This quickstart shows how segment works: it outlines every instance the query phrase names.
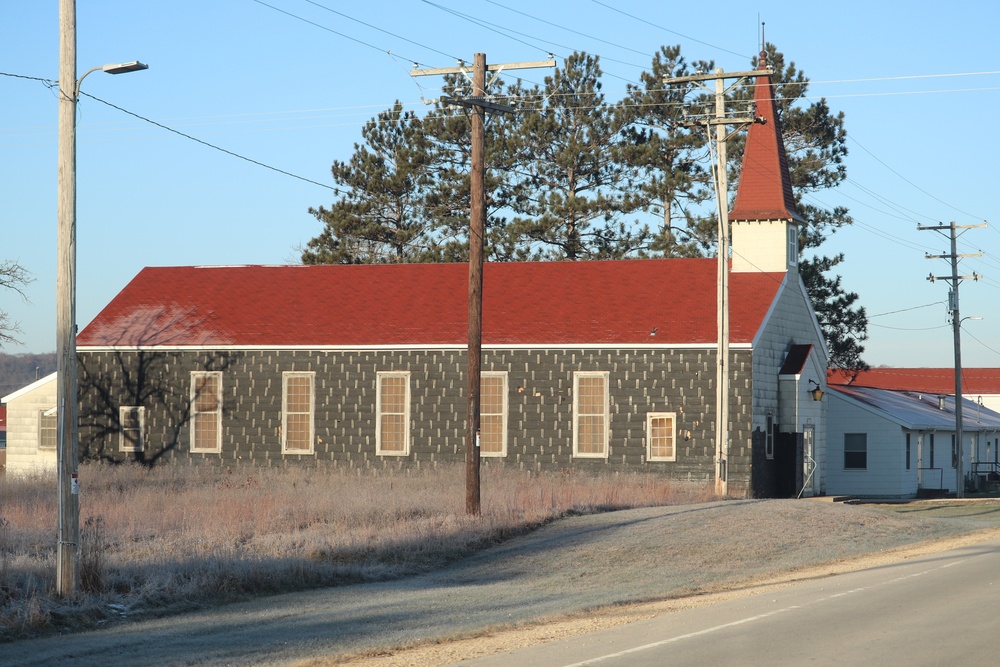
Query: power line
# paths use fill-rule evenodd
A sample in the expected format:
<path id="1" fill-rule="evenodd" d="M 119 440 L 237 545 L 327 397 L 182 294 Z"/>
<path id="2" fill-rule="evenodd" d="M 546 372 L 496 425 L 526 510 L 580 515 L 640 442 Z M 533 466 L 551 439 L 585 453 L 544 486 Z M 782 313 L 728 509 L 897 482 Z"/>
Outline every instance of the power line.
<path id="1" fill-rule="evenodd" d="M 310 4 L 327 11 L 370 28 L 428 50 L 453 59 L 457 59 L 456 57 L 437 49 L 388 31 L 372 24 L 359 20 L 344 13 L 325 6 L 313 0 L 304 0 Z M 296 16 L 295 18 L 306 20 Z M 365 44 L 368 47 L 373 45 Z M 261 1 L 260 4 L 266 4 Z M 384 52 L 388 53 L 388 49 Z M 261 0 L 254 0 L 258 2 Z"/>
<path id="2" fill-rule="evenodd" d="M 548 53 L 549 50 L 512 36 L 505 33 L 508 32 L 518 34 L 522 34 L 515 31 L 499 27 L 471 16 L 443 6 L 429 0 L 420 0 L 425 4 L 479 26 L 513 40 L 544 53 Z"/>
<path id="3" fill-rule="evenodd" d="M 905 177 L 887 164 L 880 158 L 851 136 L 849 135 L 846 137 L 867 153 L 881 165 L 905 182 L 932 199 L 958 212 L 973 218 L 979 218 L 979 216 L 975 216 L 956 207 L 928 192 Z"/>
<path id="4" fill-rule="evenodd" d="M 981 340 L 969 331 L 963 328 L 963 332 L 974 340 L 986 349 L 994 353 L 995 354 L 1000 355 L 1000 351 L 988 345 Z"/>
<path id="5" fill-rule="evenodd" d="M 868 325 L 876 328 L 897 331 L 909 331 L 913 332 L 922 331 L 930 331 L 949 327 L 951 325 L 945 324 L 936 326 L 928 327 L 906 328 L 908 327 L 893 327 L 869 322 Z"/>
<path id="6" fill-rule="evenodd" d="M 878 314 L 868 315 L 869 320 L 872 318 L 902 313 L 934 306 L 943 305 L 943 300 L 938 302 L 935 302 L 918 306 L 896 310 Z"/>
<path id="7" fill-rule="evenodd" d="M 145 117 L 85 92 L 81 92 L 80 94 L 138 119 L 185 138 L 231 156 L 299 180 L 331 190 L 339 194 L 344 194 L 340 189 L 315 181 L 267 164 L 220 147 Z"/>
<path id="8" fill-rule="evenodd" d="M 591 0 L 593 3 L 637 21 L 697 43 L 750 60 L 750 56 L 733 51 L 683 34 L 634 15 L 628 13 L 620 9 L 599 0 Z"/>
<path id="9" fill-rule="evenodd" d="M 965 72 L 955 73 L 928 74 L 910 75 L 901 75 L 886 77 L 878 77 L 847 79 L 835 79 L 815 81 L 812 83 L 852 83 L 875 82 L 905 80 L 913 80 L 937 78 L 950 78 L 976 76 L 981 76 L 1000 75 L 1000 70 L 996 71 Z"/>
<path id="10" fill-rule="evenodd" d="M 392 52 L 341 32 L 332 29 L 328 27 L 267 3 L 262 0 L 251 0 L 254 2 L 290 17 L 354 42 L 361 45 L 386 54 L 393 56 Z M 417 62 L 410 57 L 408 60 L 412 62 Z M 441 52 L 431 49 L 439 53 Z"/>
<path id="11" fill-rule="evenodd" d="M 652 54 L 623 45 L 572 29 L 562 24 L 546 20 L 507 6 L 493 0 L 485 0 L 489 3 L 506 10 L 562 30 L 618 48 L 651 58 Z"/>

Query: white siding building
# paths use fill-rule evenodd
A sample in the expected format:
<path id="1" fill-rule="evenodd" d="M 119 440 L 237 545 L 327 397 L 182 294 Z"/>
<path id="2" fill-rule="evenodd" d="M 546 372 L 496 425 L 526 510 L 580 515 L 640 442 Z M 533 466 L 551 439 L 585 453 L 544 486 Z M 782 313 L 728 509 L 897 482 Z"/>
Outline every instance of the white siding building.
<path id="1" fill-rule="evenodd" d="M 52 373 L 21 389 L 0 399 L 7 407 L 7 458 L 6 471 L 8 475 L 26 474 L 56 468 L 56 432 L 57 426 L 56 407 L 57 389 L 56 374 Z"/>
<path id="2" fill-rule="evenodd" d="M 957 488 L 954 398 L 908 392 L 830 384 L 827 405 L 827 451 L 826 490 L 828 494 L 873 497 L 915 498 L 920 491 L 955 492 Z M 969 400 L 963 400 L 964 473 L 967 480 L 972 480 L 976 462 L 992 461 L 997 455 L 1000 433 L 1000 414 Z"/>

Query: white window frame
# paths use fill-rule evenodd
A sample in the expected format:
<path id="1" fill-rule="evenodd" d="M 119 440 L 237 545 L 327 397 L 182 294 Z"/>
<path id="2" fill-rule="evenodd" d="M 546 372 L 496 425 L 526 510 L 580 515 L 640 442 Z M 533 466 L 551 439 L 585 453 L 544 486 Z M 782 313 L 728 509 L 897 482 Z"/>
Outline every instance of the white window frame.
<path id="1" fill-rule="evenodd" d="M 609 405 L 610 385 L 609 381 L 610 373 L 606 371 L 578 371 L 573 373 L 573 457 L 578 458 L 600 458 L 607 459 L 609 455 L 610 412 Z M 579 385 L 582 378 L 601 378 L 603 382 L 604 394 L 602 403 L 603 413 L 597 413 L 582 415 L 580 411 L 579 400 L 580 393 Z M 580 417 L 600 416 L 603 420 L 602 452 L 579 452 Z"/>
<path id="2" fill-rule="evenodd" d="M 314 455 L 315 431 L 315 403 L 316 399 L 315 384 L 315 372 L 309 371 L 284 371 L 282 375 L 282 414 L 281 445 L 283 454 L 298 455 Z M 310 394 L 308 411 L 304 413 L 300 412 L 290 413 L 288 407 L 288 394 L 289 382 L 290 378 L 308 378 L 309 390 Z M 308 448 L 288 448 L 288 423 L 290 414 L 308 414 Z"/>
<path id="3" fill-rule="evenodd" d="M 408 456 L 410 452 L 410 406 L 411 400 L 410 373 L 406 371 L 381 371 L 377 373 L 376 394 L 376 456 Z M 389 378 L 400 378 L 405 379 L 404 390 L 404 405 L 402 414 L 403 428 L 403 438 L 402 449 L 383 449 L 382 434 L 382 423 L 384 415 L 382 405 L 383 381 Z M 385 413 L 389 414 L 401 414 L 399 413 Z"/>
<path id="4" fill-rule="evenodd" d="M 54 407 L 49 409 L 39 411 L 38 416 L 38 450 L 51 451 L 56 449 L 58 445 L 58 415 Z M 51 446 L 45 446 L 45 432 L 51 431 Z"/>
<path id="5" fill-rule="evenodd" d="M 507 451 L 508 417 L 509 413 L 508 398 L 509 394 L 508 373 L 505 371 L 482 371 L 481 378 L 501 378 L 501 413 L 485 413 L 483 410 L 483 404 L 481 399 L 480 404 L 480 430 L 482 433 L 482 417 L 485 415 L 494 416 L 499 415 L 501 423 L 500 443 L 501 441 L 500 451 L 494 452 L 488 452 L 480 447 L 480 457 L 506 457 Z M 482 400 L 482 391 L 480 397 Z"/>
<path id="6" fill-rule="evenodd" d="M 119 452 L 142 452 L 145 448 L 145 408 L 142 406 L 120 406 L 119 411 Z M 127 416 L 134 411 L 137 416 L 138 430 L 137 445 L 131 444 L 126 436 L 126 423 L 131 419 Z"/>
<path id="7" fill-rule="evenodd" d="M 221 371 L 191 371 L 190 403 L 191 407 L 190 424 L 190 435 L 191 453 L 221 453 L 222 429 L 222 400 L 223 392 Z M 216 409 L 212 411 L 198 412 L 198 394 L 201 378 L 214 377 L 216 382 Z M 216 441 L 212 446 L 199 446 L 196 430 L 199 419 L 208 419 L 214 414 Z"/>
<path id="8" fill-rule="evenodd" d="M 677 460 L 677 413 L 673 412 L 651 412 L 647 413 L 646 428 L 646 451 L 647 461 L 660 462 L 672 462 Z M 653 422 L 658 419 L 670 419 L 671 425 L 671 432 L 672 454 L 669 456 L 654 456 L 653 451 Z"/>

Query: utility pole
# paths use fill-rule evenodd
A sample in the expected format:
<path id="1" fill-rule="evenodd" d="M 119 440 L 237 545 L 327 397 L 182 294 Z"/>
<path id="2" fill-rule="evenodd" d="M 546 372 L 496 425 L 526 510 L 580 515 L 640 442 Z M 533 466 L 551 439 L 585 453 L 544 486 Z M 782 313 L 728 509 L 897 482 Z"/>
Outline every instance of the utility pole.
<path id="1" fill-rule="evenodd" d="M 773 75 L 772 68 L 740 72 L 726 73 L 718 67 L 715 72 L 681 77 L 664 78 L 665 85 L 714 81 L 715 115 L 700 121 L 691 121 L 688 125 L 704 125 L 708 131 L 714 125 L 716 135 L 717 163 L 715 184 L 718 207 L 717 326 L 717 366 L 716 399 L 717 413 L 715 429 L 716 494 L 723 496 L 728 495 L 729 414 L 729 244 L 727 161 L 727 141 L 731 134 L 727 134 L 727 125 L 743 126 L 757 121 L 756 115 L 750 118 L 731 118 L 726 116 L 725 105 L 725 94 L 747 78 Z M 727 88 L 724 83 L 727 78 L 736 80 Z"/>
<path id="2" fill-rule="evenodd" d="M 471 108 L 471 170 L 468 307 L 467 412 L 466 456 L 466 510 L 469 515 L 481 514 L 480 495 L 480 407 L 482 352 L 482 304 L 485 224 L 486 216 L 485 172 L 485 110 L 513 113 L 515 108 L 494 103 L 486 99 L 487 71 L 497 72 L 497 77 L 502 70 L 555 67 L 555 60 L 514 63 L 487 66 L 485 53 L 475 53 L 472 74 L 473 95 L 465 98 L 441 98 L 445 102 Z M 457 68 L 412 69 L 411 76 L 462 74 L 468 77 L 470 73 L 461 60 Z"/>
<path id="3" fill-rule="evenodd" d="M 78 392 L 76 334 L 76 111 L 83 80 L 91 73 L 99 70 L 113 75 L 147 69 L 147 65 L 138 61 L 105 65 L 87 70 L 82 76 L 76 78 L 76 0 L 59 0 L 60 49 L 58 113 L 57 198 L 57 282 L 56 286 L 57 332 L 57 480 L 58 515 L 56 593 L 61 596 L 72 596 L 78 587 L 80 574 L 79 555 L 80 538 L 79 515 L 78 443 Z"/>
<path id="4" fill-rule="evenodd" d="M 961 320 L 959 306 L 959 285 L 962 279 L 978 280 L 981 276 L 974 272 L 971 276 L 963 276 L 958 274 L 958 259 L 966 257 L 978 257 L 983 253 L 959 254 L 957 250 L 958 229 L 985 228 L 986 224 L 959 226 L 953 220 L 949 225 L 918 226 L 919 231 L 932 230 L 939 231 L 950 230 L 950 254 L 933 255 L 925 254 L 926 259 L 950 259 L 952 272 L 950 276 L 936 276 L 932 273 L 928 276 L 928 281 L 944 280 L 950 282 L 951 288 L 949 295 L 949 310 L 952 320 L 954 352 L 955 396 L 955 431 L 956 449 L 955 456 L 956 478 L 956 494 L 959 499 L 964 497 L 964 476 L 963 411 L 961 341 Z"/>
<path id="5" fill-rule="evenodd" d="M 57 541 L 57 595 L 72 596 L 77 590 L 79 579 L 79 526 L 77 365 L 75 341 L 76 289 L 76 246 L 75 229 L 76 207 L 76 163 L 75 118 L 78 95 L 76 68 L 76 13 L 75 0 L 59 0 L 60 36 L 58 166 L 57 234 L 58 254 L 57 279 L 57 379 L 57 475 L 59 514 Z"/>

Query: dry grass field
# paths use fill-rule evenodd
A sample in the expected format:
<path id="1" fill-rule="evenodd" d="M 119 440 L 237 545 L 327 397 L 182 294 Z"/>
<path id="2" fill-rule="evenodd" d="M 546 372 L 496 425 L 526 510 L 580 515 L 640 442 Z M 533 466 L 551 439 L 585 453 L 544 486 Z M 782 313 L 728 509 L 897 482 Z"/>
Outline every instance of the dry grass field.
<path id="1" fill-rule="evenodd" d="M 540 474 L 485 466 L 482 476 L 482 516 L 473 518 L 465 514 L 465 466 L 405 471 L 345 471 L 296 468 L 288 469 L 114 466 L 88 463 L 80 467 L 81 593 L 69 600 L 54 596 L 57 507 L 54 477 L 0 478 L 0 641 L 61 629 L 95 627 L 120 619 L 173 612 L 260 595 L 347 583 L 394 578 L 432 569 L 568 514 L 713 500 L 712 489 L 639 474 L 596 476 L 562 473 Z"/>

